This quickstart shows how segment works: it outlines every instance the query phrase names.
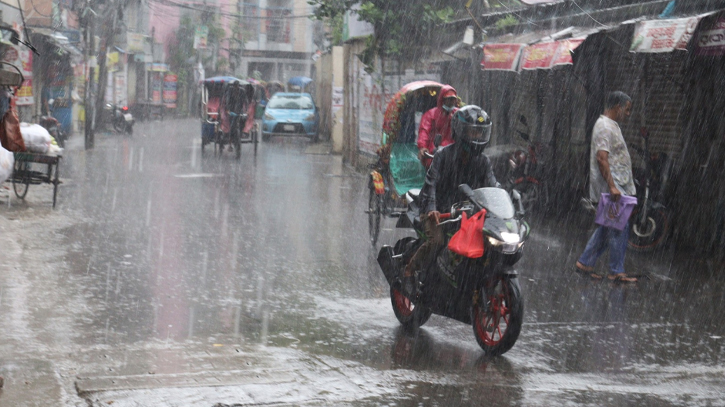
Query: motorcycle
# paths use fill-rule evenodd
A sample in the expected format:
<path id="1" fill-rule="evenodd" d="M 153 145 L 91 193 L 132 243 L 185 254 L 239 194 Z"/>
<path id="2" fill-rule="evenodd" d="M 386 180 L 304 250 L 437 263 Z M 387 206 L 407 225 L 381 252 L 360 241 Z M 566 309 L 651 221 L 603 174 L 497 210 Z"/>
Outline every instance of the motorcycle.
<path id="1" fill-rule="evenodd" d="M 133 126 L 135 122 L 132 115 L 129 111 L 128 106 L 119 107 L 118 105 L 109 103 L 105 105 L 106 110 L 110 116 L 109 118 L 115 131 L 120 132 L 124 132 L 130 135 L 133 133 Z"/>
<path id="2" fill-rule="evenodd" d="M 665 153 L 650 153 L 649 146 L 649 131 L 645 128 L 641 128 L 640 134 L 644 142 L 644 149 L 634 148 L 640 155 L 644 162 L 644 169 L 634 178 L 638 191 L 638 203 L 631 215 L 629 224 L 630 229 L 628 246 L 635 251 L 651 251 L 663 244 L 669 231 L 670 215 L 666 207 L 662 202 L 664 197 L 664 191 L 674 163 Z"/>
<path id="3" fill-rule="evenodd" d="M 59 147 L 64 147 L 65 143 L 68 138 L 67 133 L 63 129 L 60 123 L 56 118 L 52 116 L 52 111 L 51 114 L 39 116 L 39 125 L 46 129 L 51 136 L 55 139 Z M 50 99 L 48 102 L 49 107 L 51 110 L 54 104 L 54 99 Z"/>
<path id="4" fill-rule="evenodd" d="M 530 139 L 526 117 L 522 115 L 518 120 L 526 130 L 516 130 L 517 134 L 529 144 L 526 152 L 522 149 L 518 149 L 509 155 L 507 162 L 508 166 L 508 173 L 505 179 L 505 189 L 511 191 L 515 189 L 521 194 L 523 207 L 527 211 L 534 209 L 544 209 L 548 208 L 549 202 L 549 195 L 547 185 L 542 181 L 541 172 L 537 156 L 540 151 L 540 145 L 537 143 L 532 143 Z"/>
<path id="5" fill-rule="evenodd" d="M 421 238 L 407 237 L 400 240 L 393 246 L 383 246 L 379 252 L 377 260 L 389 284 L 392 306 L 396 317 L 404 328 L 417 328 L 423 325 L 433 313 L 472 325 L 475 337 L 480 347 L 489 355 L 500 355 L 511 349 L 519 336 L 523 320 L 524 302 L 514 266 L 522 256 L 524 243 L 528 238 L 531 229 L 522 218 L 523 210 L 519 193 L 514 190 L 511 195 L 518 204 L 518 211 L 514 207 L 508 192 L 500 188 L 481 188 L 474 191 L 466 184 L 459 186 L 459 191 L 467 200 L 454 204 L 450 213 L 441 214 L 441 226 L 448 237 L 459 228 L 463 213 L 470 215 L 486 210 L 483 234 L 484 255 L 477 258 L 468 258 L 443 248 L 436 254 L 436 260 L 417 275 L 418 286 L 415 293 L 404 294 L 401 278 L 403 269 L 423 243 Z M 412 228 L 422 237 L 424 228 L 420 216 L 419 190 L 410 190 L 405 196 L 408 206 L 407 212 L 398 218 L 397 228 Z"/>

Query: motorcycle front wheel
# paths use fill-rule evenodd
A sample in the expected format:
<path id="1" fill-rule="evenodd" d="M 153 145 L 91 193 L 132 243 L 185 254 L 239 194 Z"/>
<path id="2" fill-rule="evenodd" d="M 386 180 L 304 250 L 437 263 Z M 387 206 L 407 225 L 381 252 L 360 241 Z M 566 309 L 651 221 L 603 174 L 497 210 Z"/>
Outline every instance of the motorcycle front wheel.
<path id="1" fill-rule="evenodd" d="M 125 122 L 121 122 L 120 120 L 116 119 L 114 119 L 113 122 L 113 127 L 115 131 L 121 133 L 125 131 L 125 126 L 126 128 Z"/>
<path id="2" fill-rule="evenodd" d="M 664 209 L 659 209 L 649 208 L 646 220 L 640 215 L 641 207 L 635 207 L 630 218 L 628 245 L 633 251 L 644 252 L 653 250 L 661 245 L 664 241 L 668 231 L 669 227 L 668 217 Z"/>
<path id="3" fill-rule="evenodd" d="M 478 301 L 472 306 L 472 322 L 474 334 L 479 345 L 490 357 L 500 355 L 511 349 L 517 340 L 521 330 L 523 319 L 524 305 L 518 284 L 515 280 L 504 277 L 499 277 L 494 282 L 492 286 L 481 288 Z"/>
<path id="4" fill-rule="evenodd" d="M 391 286 L 390 293 L 393 310 L 396 317 L 402 326 L 406 329 L 416 329 L 425 324 L 433 312 L 429 309 L 421 306 L 414 305 L 403 293 L 399 282 L 394 282 Z"/>

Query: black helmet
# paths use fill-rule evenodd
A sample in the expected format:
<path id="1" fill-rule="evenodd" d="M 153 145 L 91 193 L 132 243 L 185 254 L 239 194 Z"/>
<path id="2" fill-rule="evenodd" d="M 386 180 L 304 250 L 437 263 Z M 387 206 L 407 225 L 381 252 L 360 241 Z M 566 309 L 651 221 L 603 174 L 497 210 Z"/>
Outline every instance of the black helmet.
<path id="1" fill-rule="evenodd" d="M 457 110 L 452 119 L 453 138 L 455 142 L 465 148 L 469 149 L 472 154 L 477 155 L 481 153 L 490 140 L 492 123 L 488 114 L 479 107 L 474 105 L 468 105 Z"/>

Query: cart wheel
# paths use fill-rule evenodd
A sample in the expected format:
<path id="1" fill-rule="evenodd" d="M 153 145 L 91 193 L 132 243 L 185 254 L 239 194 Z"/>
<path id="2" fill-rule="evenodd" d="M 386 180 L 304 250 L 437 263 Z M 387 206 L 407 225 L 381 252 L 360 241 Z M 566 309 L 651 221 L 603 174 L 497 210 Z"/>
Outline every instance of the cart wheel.
<path id="1" fill-rule="evenodd" d="M 369 232 L 371 244 L 375 246 L 379 237 L 382 208 L 382 197 L 376 193 L 372 185 L 369 189 L 369 203 L 368 208 Z"/>
<path id="2" fill-rule="evenodd" d="M 18 199 L 24 199 L 28 191 L 30 182 L 29 165 L 28 163 L 16 162 L 12 182 L 14 191 Z"/>
<path id="3" fill-rule="evenodd" d="M 53 187 L 53 202 L 52 207 L 55 208 L 56 204 L 57 193 L 58 189 L 58 185 L 60 184 L 59 177 L 59 166 L 60 165 L 56 164 L 54 181 L 52 181 Z"/>

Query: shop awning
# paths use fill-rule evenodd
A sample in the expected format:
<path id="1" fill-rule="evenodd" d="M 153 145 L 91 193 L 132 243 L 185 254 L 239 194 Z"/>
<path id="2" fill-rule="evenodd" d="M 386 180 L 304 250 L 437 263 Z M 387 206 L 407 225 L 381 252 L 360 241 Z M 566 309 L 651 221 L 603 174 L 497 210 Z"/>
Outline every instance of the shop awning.
<path id="1" fill-rule="evenodd" d="M 683 18 L 648 20 L 635 22 L 635 30 L 630 50 L 631 52 L 652 53 L 656 53 L 671 52 L 675 50 L 686 50 L 700 22 L 703 18 L 717 13 L 717 11 L 707 13 Z"/>
<path id="2" fill-rule="evenodd" d="M 562 65 L 569 65 L 574 64 L 570 53 L 579 46 L 585 40 L 587 36 L 607 28 L 584 28 L 571 27 L 557 32 L 532 32 L 516 36 L 510 35 L 501 37 L 497 40 L 505 40 L 506 42 L 491 41 L 483 46 L 484 56 L 481 65 L 483 70 L 494 70 L 515 71 L 539 69 L 549 69 Z"/>

